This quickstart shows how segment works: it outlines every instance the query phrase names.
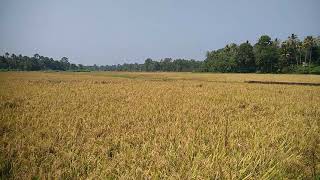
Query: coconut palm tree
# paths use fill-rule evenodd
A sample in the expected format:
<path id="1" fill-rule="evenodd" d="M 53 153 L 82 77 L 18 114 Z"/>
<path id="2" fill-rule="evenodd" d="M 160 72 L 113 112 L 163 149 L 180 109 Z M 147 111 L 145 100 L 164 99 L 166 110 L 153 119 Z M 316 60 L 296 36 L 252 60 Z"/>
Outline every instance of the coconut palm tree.
<path id="1" fill-rule="evenodd" d="M 299 40 L 297 35 L 293 34 L 290 34 L 292 35 L 288 37 L 288 40 L 289 46 L 291 50 L 292 55 L 296 64 L 298 65 L 298 48 Z"/>
<path id="2" fill-rule="evenodd" d="M 309 63 L 308 61 L 309 67 L 312 61 L 312 49 L 314 45 L 315 42 L 313 37 L 312 36 L 308 36 L 304 39 L 303 44 L 305 51 L 306 55 L 305 53 L 305 62 L 307 62 L 307 58 L 309 55 Z"/>
<path id="3" fill-rule="evenodd" d="M 7 52 L 5 54 L 5 58 L 7 58 L 8 59 L 10 54 Z"/>
<path id="4" fill-rule="evenodd" d="M 302 55 L 303 44 L 299 41 L 297 45 L 298 50 L 299 54 L 299 64 L 302 64 L 302 59 L 301 61 Z"/>

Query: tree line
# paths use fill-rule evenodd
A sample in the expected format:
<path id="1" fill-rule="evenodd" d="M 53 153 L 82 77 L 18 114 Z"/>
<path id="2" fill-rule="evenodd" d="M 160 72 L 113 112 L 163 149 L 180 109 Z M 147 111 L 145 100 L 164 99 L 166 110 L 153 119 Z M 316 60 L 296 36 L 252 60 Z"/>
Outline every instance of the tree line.
<path id="1" fill-rule="evenodd" d="M 204 60 L 206 71 L 211 72 L 252 72 L 275 73 L 286 73 L 290 72 L 315 70 L 319 69 L 320 61 L 320 38 L 315 38 L 311 36 L 307 36 L 302 42 L 294 33 L 286 40 L 281 42 L 277 39 L 272 40 L 268 35 L 264 35 L 259 38 L 256 44 L 252 45 L 247 41 L 238 45 L 233 43 L 225 46 L 224 48 L 209 52 L 207 52 L 206 59 Z"/>
<path id="2" fill-rule="evenodd" d="M 57 70 L 61 71 L 72 70 L 76 70 L 82 67 L 81 65 L 78 65 L 70 63 L 67 57 L 60 58 L 62 59 L 60 60 L 55 60 L 52 58 L 47 57 L 36 54 L 32 57 L 12 54 L 10 54 L 7 52 L 2 56 L 0 56 L 0 69 L 5 70 L 12 70 L 29 71 L 50 70 Z"/>
<path id="3" fill-rule="evenodd" d="M 261 36 L 256 43 L 252 45 L 249 41 L 244 42 L 239 45 L 232 43 L 227 45 L 223 48 L 207 52 L 206 57 L 203 61 L 199 61 L 191 59 L 178 59 L 166 58 L 159 60 L 146 59 L 142 64 L 137 63 L 112 65 L 95 65 L 87 66 L 80 64 L 71 64 L 66 56 L 58 60 L 36 54 L 32 57 L 25 56 L 6 53 L 0 57 L 0 69 L 5 70 L 12 70 L 35 71 L 39 70 L 80 71 L 146 71 L 150 72 L 159 71 L 186 72 L 235 72 L 250 73 L 254 72 L 269 73 L 315 73 L 320 74 L 320 37 L 307 36 L 301 41 L 297 35 L 293 34 L 282 42 L 277 38 L 273 40 L 267 35 Z"/>

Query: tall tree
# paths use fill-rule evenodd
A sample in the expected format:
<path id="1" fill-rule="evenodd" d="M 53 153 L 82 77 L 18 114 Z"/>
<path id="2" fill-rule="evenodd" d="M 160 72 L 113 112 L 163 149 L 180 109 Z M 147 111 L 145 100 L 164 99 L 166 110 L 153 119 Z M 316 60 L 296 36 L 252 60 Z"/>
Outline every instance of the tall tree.
<path id="1" fill-rule="evenodd" d="M 295 62 L 298 66 L 299 65 L 298 61 L 299 55 L 298 56 L 299 41 L 298 36 L 294 34 L 290 34 L 292 35 L 287 39 L 289 39 L 289 43 L 291 52 L 292 59 L 293 57 Z"/>
<path id="2" fill-rule="evenodd" d="M 37 52 L 35 55 L 34 53 L 34 58 L 39 59 L 40 57 L 40 56 Z"/>
<path id="3" fill-rule="evenodd" d="M 7 52 L 5 54 L 5 58 L 8 59 L 10 54 Z"/>
<path id="4" fill-rule="evenodd" d="M 69 70 L 70 66 L 70 65 L 69 61 L 67 57 L 62 57 L 60 61 L 61 65 L 62 65 L 62 69 L 65 70 Z"/>
<path id="5" fill-rule="evenodd" d="M 312 50 L 315 43 L 315 41 L 313 37 L 312 36 L 308 36 L 304 39 L 303 44 L 303 45 L 305 49 L 305 61 L 307 64 L 307 59 L 309 59 L 308 63 L 309 65 L 310 66 L 312 62 Z"/>
<path id="6" fill-rule="evenodd" d="M 145 71 L 153 71 L 154 69 L 154 67 L 153 62 L 151 58 L 147 58 L 145 61 L 144 65 L 145 67 Z"/>
<path id="7" fill-rule="evenodd" d="M 259 71 L 264 72 L 275 72 L 278 70 L 277 68 L 279 56 L 278 58 L 278 52 L 277 41 L 273 42 L 269 36 L 265 35 L 264 35 L 262 36 L 261 36 L 256 44 L 255 43 L 254 51 L 256 62 L 257 67 Z"/>
<path id="8" fill-rule="evenodd" d="M 253 46 L 247 40 L 247 42 L 240 44 L 238 52 L 236 58 L 239 71 L 240 72 L 254 72 L 255 70 L 255 60 L 253 50 Z"/>

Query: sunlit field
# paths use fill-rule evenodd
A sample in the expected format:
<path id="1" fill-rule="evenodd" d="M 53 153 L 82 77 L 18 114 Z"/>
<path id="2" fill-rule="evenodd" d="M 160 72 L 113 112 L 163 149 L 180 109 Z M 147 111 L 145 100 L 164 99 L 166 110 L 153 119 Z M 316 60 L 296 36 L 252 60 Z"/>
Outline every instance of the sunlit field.
<path id="1" fill-rule="evenodd" d="M 234 74 L 172 73 L 142 73 L 90 72 L 85 73 L 59 72 L 1 72 L 0 77 L 0 168 L 1 178 L 26 179 L 34 178 L 45 179 L 176 179 L 280 179 L 284 178 L 303 179 L 320 178 L 320 86 L 257 84 L 250 84 L 243 82 L 249 80 L 299 82 L 307 82 L 320 83 L 320 76 L 310 75 Z"/>

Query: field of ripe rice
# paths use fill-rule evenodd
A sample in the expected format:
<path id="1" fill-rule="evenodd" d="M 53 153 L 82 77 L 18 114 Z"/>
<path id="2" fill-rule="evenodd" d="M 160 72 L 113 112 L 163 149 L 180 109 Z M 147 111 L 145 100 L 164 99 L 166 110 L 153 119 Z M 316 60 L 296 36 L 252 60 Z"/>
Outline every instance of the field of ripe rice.
<path id="1" fill-rule="evenodd" d="M 320 82 L 320 76 L 306 75 L 225 74 L 171 73 L 136 73 L 102 72 L 75 73 L 69 72 L 0 72 L 0 179 L 160 179 L 311 179 L 320 177 L 320 86 L 310 86 L 259 84 L 248 84 L 243 81 L 252 80 L 307 82 Z"/>

